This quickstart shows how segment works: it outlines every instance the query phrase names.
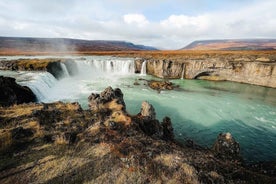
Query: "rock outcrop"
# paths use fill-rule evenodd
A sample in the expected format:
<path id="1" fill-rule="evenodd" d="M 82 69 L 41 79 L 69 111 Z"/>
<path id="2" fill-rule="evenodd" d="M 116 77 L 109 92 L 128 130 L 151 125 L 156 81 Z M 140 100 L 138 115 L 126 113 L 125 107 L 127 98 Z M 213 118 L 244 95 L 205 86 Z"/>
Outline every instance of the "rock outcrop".
<path id="1" fill-rule="evenodd" d="M 156 115 L 154 107 L 150 104 L 148 102 L 144 101 L 145 102 L 142 102 L 140 114 L 143 118 L 144 119 L 152 120 L 156 119 Z"/>
<path id="2" fill-rule="evenodd" d="M 28 59 L 8 60 L 0 60 L 0 69 L 3 70 L 24 71 L 46 71 L 50 73 L 57 79 L 63 78 L 65 74 L 64 73 L 62 65 L 63 63 L 68 70 L 69 75 L 74 75 L 79 71 L 76 71 L 76 64 L 74 63 L 72 59 L 60 59 L 50 58 L 48 59 Z"/>
<path id="3" fill-rule="evenodd" d="M 212 148 L 212 149 L 220 158 L 234 160 L 240 161 L 241 159 L 240 152 L 240 148 L 239 143 L 235 141 L 235 140 L 229 132 L 227 133 L 222 133 L 218 135 L 217 139 L 214 144 Z"/>
<path id="4" fill-rule="evenodd" d="M 172 90 L 176 87 L 179 87 L 175 85 L 172 82 L 168 81 L 164 80 L 166 81 L 161 81 L 151 80 L 149 81 L 148 82 L 149 87 L 153 89 L 158 91 L 165 90 Z"/>
<path id="5" fill-rule="evenodd" d="M 130 117 L 126 112 L 126 106 L 123 98 L 123 94 L 121 90 L 118 88 L 113 89 L 112 87 L 109 87 L 99 94 L 95 93 L 92 93 L 88 98 L 89 105 L 90 109 L 94 112 L 99 113 L 101 121 L 103 124 L 113 130 L 119 129 L 123 126 L 128 126 L 130 125 L 132 121 Z"/>
<path id="6" fill-rule="evenodd" d="M 171 121 L 169 117 L 164 117 L 163 122 L 159 122 L 156 118 L 156 113 L 154 107 L 150 104 L 148 102 L 144 101 L 141 106 L 141 111 L 137 115 L 133 117 L 134 121 L 135 122 L 136 122 L 144 133 L 155 138 L 161 139 L 169 141 L 174 141 L 174 134 L 172 125 Z"/>
<path id="7" fill-rule="evenodd" d="M 118 110 L 116 111 L 124 111 L 125 113 L 126 108 L 125 101 L 124 103 L 123 95 L 122 91 L 118 88 L 115 88 L 113 91 L 112 87 L 109 87 L 99 94 L 95 93 L 93 93 L 88 97 L 89 105 L 90 109 L 93 111 L 97 111 L 106 110 L 108 109 L 112 111 Z"/>
<path id="8" fill-rule="evenodd" d="M 36 101 L 36 98 L 34 94 L 29 88 L 25 86 L 21 86 L 17 84 L 14 78 L 0 76 L 0 106 L 9 106 L 15 104 L 27 103 Z"/>

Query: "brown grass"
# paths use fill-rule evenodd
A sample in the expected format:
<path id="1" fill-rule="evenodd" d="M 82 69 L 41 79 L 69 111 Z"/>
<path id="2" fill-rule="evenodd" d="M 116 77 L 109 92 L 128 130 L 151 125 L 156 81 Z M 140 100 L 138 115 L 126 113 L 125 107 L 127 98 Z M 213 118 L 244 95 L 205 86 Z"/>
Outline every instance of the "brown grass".
<path id="1" fill-rule="evenodd" d="M 31 115 L 31 113 L 35 110 L 41 110 L 43 106 L 41 105 L 37 105 L 33 104 L 35 105 L 16 105 L 13 107 L 12 107 L 5 109 L 3 108 L 2 110 L 0 107 L 0 113 L 2 117 L 9 118 L 16 118 L 20 116 L 26 116 Z"/>
<path id="2" fill-rule="evenodd" d="M 0 130 L 0 151 L 3 150 L 7 149 L 12 143 L 12 136 L 10 131 L 8 130 Z"/>
<path id="3" fill-rule="evenodd" d="M 64 145 L 69 144 L 69 140 L 67 140 L 64 134 L 60 134 L 62 135 L 57 135 L 56 134 L 54 143 L 58 145 Z"/>

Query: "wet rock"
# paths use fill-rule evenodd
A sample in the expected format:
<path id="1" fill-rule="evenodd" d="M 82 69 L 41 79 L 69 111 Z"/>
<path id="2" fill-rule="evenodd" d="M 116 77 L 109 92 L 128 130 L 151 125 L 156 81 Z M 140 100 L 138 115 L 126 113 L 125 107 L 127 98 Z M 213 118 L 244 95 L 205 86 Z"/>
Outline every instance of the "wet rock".
<path id="1" fill-rule="evenodd" d="M 56 61 L 58 62 L 52 62 L 48 64 L 46 68 L 47 72 L 51 73 L 56 79 L 59 79 L 63 77 L 63 72 L 62 67 L 60 61 Z"/>
<path id="2" fill-rule="evenodd" d="M 155 90 L 160 90 L 158 91 L 163 90 L 173 90 L 174 88 L 173 83 L 168 81 L 155 81 L 153 80 L 148 82 L 149 87 Z"/>
<path id="3" fill-rule="evenodd" d="M 28 87 L 22 86 L 21 86 L 16 83 L 14 78 L 0 76 L 0 106 L 9 106 L 15 104 L 20 104 L 24 103 L 35 102 L 36 100 L 36 98 L 34 94 Z"/>
<path id="4" fill-rule="evenodd" d="M 140 85 L 139 82 L 136 81 L 132 84 L 135 85 Z"/>
<path id="5" fill-rule="evenodd" d="M 227 133 L 220 133 L 217 138 L 212 148 L 212 150 L 216 153 L 218 157 L 225 159 L 233 160 L 237 160 L 240 161 L 241 159 L 240 152 L 240 148 L 239 143 L 235 141 L 235 140 L 229 132 Z"/>

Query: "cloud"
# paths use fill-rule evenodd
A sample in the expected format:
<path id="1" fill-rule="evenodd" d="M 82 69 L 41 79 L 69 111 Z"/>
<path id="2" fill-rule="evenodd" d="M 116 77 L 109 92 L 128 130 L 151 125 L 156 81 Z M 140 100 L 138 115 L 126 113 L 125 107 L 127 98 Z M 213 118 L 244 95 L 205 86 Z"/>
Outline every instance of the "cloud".
<path id="1" fill-rule="evenodd" d="M 183 47 L 191 41 L 202 39 L 248 38 L 276 38 L 276 13 L 273 8 L 276 7 L 276 1 L 272 0 L 264 0 L 246 1 L 240 6 L 236 6 L 239 1 L 235 1 L 235 6 L 231 7 L 208 8 L 204 11 L 195 11 L 191 12 L 183 11 L 176 11 L 168 15 L 162 13 L 170 11 L 167 6 L 168 0 L 150 1 L 143 0 L 136 8 L 130 1 L 124 0 L 114 0 L 92 1 L 87 0 L 79 1 L 75 0 L 45 1 L 39 0 L 35 1 L 27 0 L 15 1 L 1 0 L 0 5 L 0 35 L 5 36 L 22 36 L 45 37 L 64 37 L 84 39 L 119 40 L 125 40 L 140 44 L 150 45 L 168 49 L 178 49 Z M 189 7 L 188 0 L 183 1 L 176 0 L 174 7 Z M 154 19 L 149 12 L 155 10 L 158 14 L 154 15 Z M 204 1 L 201 0 L 193 2 L 193 6 L 197 3 Z M 158 9 L 153 9 L 153 7 L 159 7 Z"/>
<path id="2" fill-rule="evenodd" d="M 135 24 L 139 26 L 144 26 L 148 24 L 149 24 L 149 22 L 143 14 L 127 14 L 123 16 L 123 19 L 125 23 L 130 24 Z"/>
<path id="3" fill-rule="evenodd" d="M 166 26 L 172 26 L 176 28 L 180 28 L 192 26 L 197 27 L 203 27 L 208 22 L 208 18 L 204 16 L 195 16 L 177 15 L 171 15 L 172 16 L 168 17 L 169 18 L 162 21 L 161 20 L 161 25 Z"/>

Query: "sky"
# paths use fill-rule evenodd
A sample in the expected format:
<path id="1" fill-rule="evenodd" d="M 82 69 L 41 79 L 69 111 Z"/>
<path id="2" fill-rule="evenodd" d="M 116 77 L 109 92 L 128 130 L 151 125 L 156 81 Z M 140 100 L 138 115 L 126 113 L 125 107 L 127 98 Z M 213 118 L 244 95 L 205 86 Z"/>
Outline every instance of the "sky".
<path id="1" fill-rule="evenodd" d="M 70 38 L 92 40 L 121 40 L 156 47 L 162 49 L 179 49 L 196 40 L 221 39 L 271 38 L 276 38 L 276 0 L 0 0 L 0 36 L 33 37 L 62 38 Z"/>

